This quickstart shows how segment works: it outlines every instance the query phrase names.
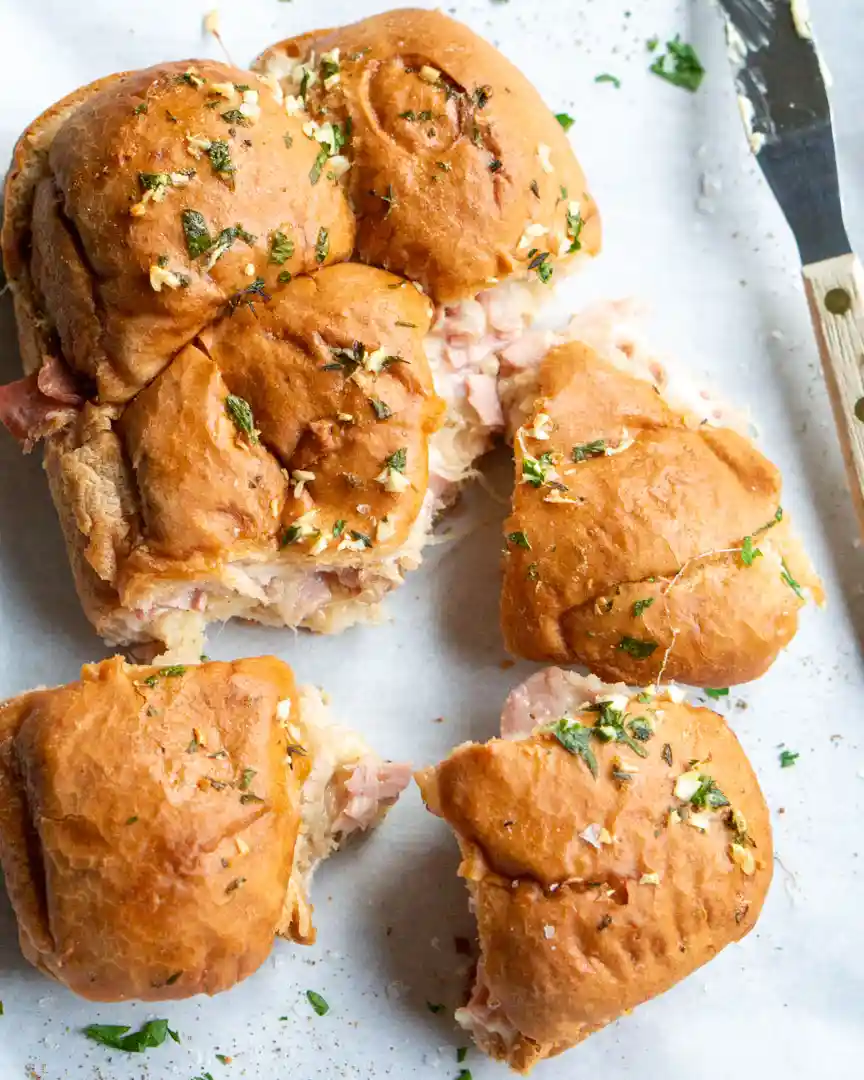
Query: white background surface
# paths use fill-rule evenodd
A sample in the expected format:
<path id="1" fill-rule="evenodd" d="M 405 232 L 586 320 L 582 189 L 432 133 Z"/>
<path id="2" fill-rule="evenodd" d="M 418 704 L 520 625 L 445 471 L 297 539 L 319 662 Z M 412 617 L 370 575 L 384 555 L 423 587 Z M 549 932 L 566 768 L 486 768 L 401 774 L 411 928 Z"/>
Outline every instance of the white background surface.
<path id="1" fill-rule="evenodd" d="M 821 1073 L 860 1077 L 864 1058 L 864 897 L 860 859 L 864 789 L 864 678 L 859 641 L 864 632 L 864 566 L 798 277 L 794 245 L 742 138 L 717 15 L 707 1 L 641 0 L 466 0 L 447 8 L 504 48 L 538 85 L 548 103 L 577 117 L 571 133 L 605 217 L 606 255 L 569 294 L 642 295 L 655 309 L 656 338 L 732 400 L 751 407 L 768 452 L 786 471 L 785 508 L 794 516 L 827 583 L 829 610 L 806 609 L 800 635 L 764 680 L 721 704 L 753 759 L 773 811 L 778 862 L 773 888 L 757 931 L 674 990 L 536 1071 L 537 1078 L 808 1080 Z M 452 937 L 472 933 L 449 830 L 425 813 L 413 789 L 374 838 L 323 869 L 315 896 L 321 945 L 306 950 L 280 942 L 262 971 L 226 996 L 167 1005 L 98 1007 L 79 1001 L 26 966 L 18 951 L 13 916 L 0 895 L 0 1080 L 78 1078 L 259 1077 L 263 1080 L 457 1076 L 455 1048 L 467 1042 L 448 1018 L 467 986 Z M 500 506 L 479 490 L 451 523 L 462 539 L 439 548 L 389 605 L 390 624 L 329 640 L 233 626 L 214 636 L 208 650 L 216 659 L 271 651 L 294 664 L 301 680 L 326 685 L 342 718 L 362 728 L 385 754 L 420 764 L 439 759 L 458 741 L 492 736 L 503 697 L 532 666 L 505 669 L 496 618 Z M 7 160 L 17 134 L 39 111 L 76 86 L 108 72 L 186 56 L 221 55 L 215 42 L 202 37 L 199 0 L 86 0 L 0 0 L 0 161 Z M 79 610 L 37 454 L 24 461 L 6 436 L 0 438 L 0 696 L 76 677 L 79 664 L 105 655 Z M 864 39 L 862 0 L 811 0 L 835 87 L 836 123 L 850 230 L 864 251 L 864 93 L 860 78 Z M 297 31 L 352 20 L 388 6 L 366 0 L 222 0 L 223 36 L 241 65 L 267 44 Z M 184 1042 L 127 1058 L 86 1042 L 78 1029 L 91 1021 L 138 1024 L 153 1015 L 168 1017 Z M 649 76 L 645 39 L 678 33 L 695 44 L 709 72 L 695 97 Z M 0 304 L 0 378 L 15 376 L 17 358 L 8 296 Z M 507 1074 L 472 1050 L 466 1062 L 476 1080 Z M 696 208 L 703 173 L 723 185 L 705 214 Z M 329 999 L 332 1013 L 320 1019 L 304 1004 L 309 987 Z M 795 768 L 780 771 L 777 747 L 782 743 L 802 754 Z M 489 474 L 500 492 L 510 483 L 503 460 Z M 592 81 L 601 71 L 621 77 L 621 90 Z M 449 1012 L 432 1016 L 425 1002 L 445 1002 Z"/>

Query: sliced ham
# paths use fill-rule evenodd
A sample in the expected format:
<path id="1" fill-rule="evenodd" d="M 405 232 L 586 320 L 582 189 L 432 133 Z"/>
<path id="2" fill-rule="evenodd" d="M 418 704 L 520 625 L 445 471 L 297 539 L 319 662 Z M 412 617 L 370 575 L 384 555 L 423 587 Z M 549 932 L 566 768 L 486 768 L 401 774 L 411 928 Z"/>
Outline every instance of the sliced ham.
<path id="1" fill-rule="evenodd" d="M 37 373 L 37 385 L 42 394 L 56 402 L 72 406 L 83 406 L 84 399 L 77 381 L 70 369 L 56 356 L 48 355 L 43 358 L 43 362 Z"/>
<path id="2" fill-rule="evenodd" d="M 46 395 L 38 385 L 39 376 L 36 372 L 24 378 L 0 387 L 0 420 L 14 438 L 21 443 L 25 452 L 29 452 L 39 440 L 69 424 L 75 417 L 77 410 L 71 406 Z"/>
<path id="3" fill-rule="evenodd" d="M 412 774 L 411 765 L 403 763 L 385 762 L 373 756 L 361 759 L 354 767 L 342 785 L 345 801 L 333 826 L 334 832 L 346 835 L 359 830 L 365 830 L 375 825 L 384 809 L 393 803 L 409 784 Z"/>
<path id="4" fill-rule="evenodd" d="M 468 401 L 477 414 L 481 422 L 489 429 L 502 429 L 504 425 L 504 418 L 498 395 L 496 377 L 492 375 L 478 374 L 469 374 L 466 378 L 467 393 Z"/>
<path id="5" fill-rule="evenodd" d="M 537 727 L 579 712 L 586 703 L 592 703 L 603 697 L 627 692 L 627 688 L 621 684 L 605 684 L 595 676 L 584 676 L 574 672 L 551 667 L 533 675 L 511 692 L 506 701 L 501 720 L 501 738 L 516 739 L 526 737 Z"/>

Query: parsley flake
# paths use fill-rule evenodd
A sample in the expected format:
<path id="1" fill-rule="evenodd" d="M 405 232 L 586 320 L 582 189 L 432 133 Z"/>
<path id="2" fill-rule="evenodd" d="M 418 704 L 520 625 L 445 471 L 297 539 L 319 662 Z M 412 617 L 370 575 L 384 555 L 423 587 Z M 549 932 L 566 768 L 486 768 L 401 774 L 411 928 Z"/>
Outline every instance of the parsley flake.
<path id="1" fill-rule="evenodd" d="M 407 448 L 403 447 L 398 449 L 392 454 L 386 458 L 385 463 L 386 468 L 397 472 L 404 473 L 407 462 Z"/>
<path id="2" fill-rule="evenodd" d="M 658 647 L 658 643 L 650 640 L 642 640 L 627 636 L 623 636 L 618 644 L 617 649 L 627 653 L 636 659 L 645 659 L 651 656 Z"/>
<path id="3" fill-rule="evenodd" d="M 180 1039 L 176 1031 L 169 1028 L 167 1019 L 158 1019 L 146 1022 L 137 1032 L 130 1033 L 129 1025 L 112 1025 L 92 1024 L 83 1029 L 83 1034 L 91 1040 L 109 1048 L 128 1053 L 137 1053 L 163 1045 L 168 1037 L 179 1043 Z"/>
<path id="4" fill-rule="evenodd" d="M 575 124 L 575 118 L 565 112 L 561 113 L 555 114 L 556 119 L 564 131 L 567 132 Z"/>
<path id="5" fill-rule="evenodd" d="M 528 266 L 528 271 L 535 271 L 541 281 L 546 285 L 550 282 L 554 272 L 554 269 L 550 261 L 552 255 L 548 252 L 537 252 L 530 260 Z"/>
<path id="6" fill-rule="evenodd" d="M 386 420 L 392 416 L 392 411 L 386 403 L 377 397 L 373 397 L 368 400 L 378 420 Z"/>
<path id="7" fill-rule="evenodd" d="M 619 89 L 621 85 L 620 79 L 613 75 L 608 73 L 604 73 L 595 77 L 594 82 L 598 84 L 608 83 L 614 86 L 614 88 Z"/>
<path id="8" fill-rule="evenodd" d="M 752 536 L 746 536 L 743 541 L 741 551 L 741 562 L 748 567 L 752 566 L 755 558 L 763 556 L 761 550 L 753 547 L 753 540 Z"/>
<path id="9" fill-rule="evenodd" d="M 596 757 L 590 745 L 593 729 L 582 724 L 577 720 L 562 718 L 552 725 L 548 730 L 569 753 L 582 759 L 589 769 L 592 775 L 596 779 L 598 775 L 598 766 Z"/>
<path id="10" fill-rule="evenodd" d="M 700 785 L 689 801 L 692 806 L 698 809 L 710 808 L 715 809 L 730 805 L 729 800 L 719 788 L 713 778 L 704 774 L 699 777 Z"/>
<path id="11" fill-rule="evenodd" d="M 317 1015 L 322 1016 L 326 1015 L 330 1009 L 328 1002 L 318 993 L 312 990 L 307 990 L 306 995 L 307 999 Z"/>
<path id="12" fill-rule="evenodd" d="M 650 71 L 675 86 L 694 92 L 698 90 L 704 78 L 705 70 L 692 46 L 681 41 L 679 34 L 674 39 L 666 43 L 667 51 L 650 65 Z"/>
<path id="13" fill-rule="evenodd" d="M 729 695 L 729 688 L 705 688 L 704 692 L 706 696 L 714 700 L 718 700 Z"/>
<path id="14" fill-rule="evenodd" d="M 231 159 L 228 143 L 223 140 L 213 140 L 210 144 L 207 153 L 213 169 L 216 173 L 223 177 L 231 174 L 236 171 Z"/>
<path id="15" fill-rule="evenodd" d="M 276 231 L 271 234 L 269 254 L 269 262 L 279 265 L 283 265 L 289 259 L 293 257 L 295 249 L 294 242 L 281 231 Z"/>
<path id="16" fill-rule="evenodd" d="M 582 462 L 590 458 L 604 456 L 606 449 L 606 444 L 605 440 L 599 439 L 591 442 L 573 447 L 572 452 L 572 460 L 575 462 Z"/>
<path id="17" fill-rule="evenodd" d="M 523 460 L 523 468 L 522 473 L 523 481 L 528 483 L 537 488 L 546 483 L 549 475 L 554 469 L 551 452 L 546 452 L 535 458 L 527 454 Z"/>
<path id="18" fill-rule="evenodd" d="M 643 612 L 653 604 L 655 599 L 654 597 L 648 597 L 650 598 L 641 599 L 634 602 L 632 610 L 634 617 L 638 617 L 643 614 Z"/>
<path id="19" fill-rule="evenodd" d="M 792 767 L 800 756 L 800 753 L 783 749 L 779 755 L 779 760 L 781 768 L 787 768 Z"/>
<path id="20" fill-rule="evenodd" d="M 229 393 L 225 401 L 226 411 L 237 429 L 248 437 L 253 444 L 258 444 L 258 433 L 255 428 L 253 415 L 251 407 L 244 398 Z"/>
<path id="21" fill-rule="evenodd" d="M 799 582 L 797 582 L 789 570 L 785 560 L 781 560 L 782 571 L 780 576 L 784 583 L 792 589 L 800 599 L 805 600 L 802 588 Z"/>
<path id="22" fill-rule="evenodd" d="M 516 531 L 507 535 L 507 541 L 517 546 L 526 550 L 531 550 L 531 545 L 526 535 L 523 531 Z"/>
<path id="23" fill-rule="evenodd" d="M 198 210 L 182 210 L 181 219 L 187 250 L 190 258 L 196 258 L 207 252 L 211 247 L 213 242 L 204 217 Z"/>
<path id="24" fill-rule="evenodd" d="M 327 259 L 329 252 L 329 231 L 322 226 L 319 230 L 316 241 L 315 250 L 315 258 L 317 263 L 322 264 Z"/>

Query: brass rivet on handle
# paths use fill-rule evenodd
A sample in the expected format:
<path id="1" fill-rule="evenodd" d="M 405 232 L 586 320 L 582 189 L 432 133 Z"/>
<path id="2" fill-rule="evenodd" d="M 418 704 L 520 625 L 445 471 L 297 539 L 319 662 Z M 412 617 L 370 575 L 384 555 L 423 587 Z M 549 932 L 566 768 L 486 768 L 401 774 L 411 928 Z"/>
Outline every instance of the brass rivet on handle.
<path id="1" fill-rule="evenodd" d="M 864 397 L 857 399 L 854 408 L 854 413 L 856 417 L 860 422 L 864 423 Z"/>
<path id="2" fill-rule="evenodd" d="M 852 309 L 852 299 L 849 293 L 844 288 L 834 288 L 827 292 L 824 303 L 827 310 L 832 314 L 839 316 L 847 314 Z"/>

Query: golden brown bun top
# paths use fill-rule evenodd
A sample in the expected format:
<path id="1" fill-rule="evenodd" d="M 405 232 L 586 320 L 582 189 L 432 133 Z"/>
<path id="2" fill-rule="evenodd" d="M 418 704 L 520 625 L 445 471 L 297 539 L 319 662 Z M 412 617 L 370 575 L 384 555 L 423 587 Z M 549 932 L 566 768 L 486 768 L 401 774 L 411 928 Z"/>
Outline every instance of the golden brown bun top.
<path id="1" fill-rule="evenodd" d="M 299 118 L 287 116 L 268 85 L 252 73 L 205 60 L 164 64 L 107 81 L 73 111 L 57 133 L 50 149 L 51 179 L 43 180 L 42 209 L 34 217 L 34 277 L 58 329 L 66 358 L 78 370 L 96 380 L 102 401 L 125 400 L 166 365 L 173 354 L 216 316 L 231 296 L 259 277 L 271 288 L 281 273 L 309 271 L 351 255 L 355 223 L 341 189 L 325 178 L 311 182 L 318 145 L 304 136 Z M 198 255 L 188 247 L 196 225 L 205 225 L 212 244 Z M 270 255 L 279 233 L 294 250 L 278 263 Z M 156 291 L 160 268 L 173 276 Z M 95 290 L 96 304 L 85 301 L 88 286 Z M 257 102 L 243 103 L 248 92 L 258 95 Z M 81 256 L 68 243 L 74 234 Z M 56 265 L 75 257 L 71 266 Z"/>
<path id="2" fill-rule="evenodd" d="M 535 409 L 517 436 L 515 505 L 504 529 L 508 538 L 501 617 L 509 650 L 530 659 L 581 662 L 608 681 L 649 682 L 660 675 L 698 685 L 725 686 L 754 679 L 764 671 L 793 636 L 802 599 L 783 576 L 788 571 L 795 581 L 818 590 L 818 582 L 783 520 L 776 521 L 781 502 L 781 475 L 750 441 L 730 429 L 689 425 L 666 405 L 652 384 L 617 368 L 577 341 L 553 349 L 541 364 Z M 551 454 L 549 480 L 536 486 L 525 480 L 525 461 L 542 461 L 542 454 Z M 747 536 L 760 552 L 748 566 L 743 551 Z M 545 439 L 535 438 L 538 419 Z"/>
<path id="3" fill-rule="evenodd" d="M 583 174 L 563 130 L 530 82 L 497 50 L 465 26 L 436 11 L 406 9 L 380 14 L 346 27 L 309 33 L 274 45 L 256 62 L 260 70 L 284 71 L 284 55 L 306 61 L 339 50 L 339 81 L 327 88 L 319 75 L 306 94 L 310 114 L 318 122 L 352 120 L 351 142 L 343 151 L 353 163 L 346 179 L 358 218 L 357 257 L 419 281 L 438 303 L 460 300 L 528 265 L 530 250 L 549 251 L 554 262 L 567 238 L 567 214 L 570 201 L 578 203 L 584 224 L 580 238 L 582 250 L 593 255 L 600 249 L 600 221 Z M 520 239 L 531 224 L 550 230 L 520 248 Z"/>
<path id="4" fill-rule="evenodd" d="M 430 322 L 430 302 L 411 286 L 382 271 L 354 264 L 340 264 L 275 287 L 267 303 L 253 296 L 203 335 L 200 345 L 190 346 L 126 408 L 118 426 L 140 493 L 143 523 L 140 543 L 128 571 L 180 573 L 179 561 L 194 569 L 207 561 L 268 547 L 272 555 L 309 567 L 311 548 L 322 561 L 354 564 L 383 557 L 404 543 L 425 495 L 428 477 L 428 438 L 438 425 L 443 405 L 435 394 L 421 342 Z M 228 409 L 229 394 L 251 407 L 252 434 L 238 427 Z M 396 480 L 405 490 L 390 490 L 388 460 L 402 466 Z M 309 524 L 296 534 L 300 518 Z M 352 534 L 369 538 L 368 547 Z"/>
<path id="5" fill-rule="evenodd" d="M 288 700 L 295 715 L 298 700 L 290 668 L 274 658 L 247 659 L 184 669 L 133 667 L 117 657 L 82 669 L 81 680 L 60 688 L 27 693 L 0 708 L 0 856 L 26 957 L 74 991 L 93 1000 L 159 1000 L 223 991 L 256 969 L 269 953 L 285 899 L 299 822 L 300 789 L 307 765 L 298 757 L 294 772 L 285 768 L 288 738 L 277 717 L 277 703 Z"/>
<path id="6" fill-rule="evenodd" d="M 627 719 L 647 716 L 657 729 L 646 741 L 636 741 L 646 754 L 642 758 L 621 742 L 587 739 L 596 764 L 596 778 L 583 758 L 570 753 L 552 734 L 540 733 L 518 741 L 494 740 L 485 745 L 467 744 L 418 778 L 428 807 L 452 825 L 462 848 L 461 874 L 469 881 L 477 914 L 483 977 L 495 1015 L 520 1034 L 509 1047 L 490 1038 L 483 1047 L 525 1072 L 539 1059 L 564 1050 L 603 1025 L 668 988 L 753 928 L 773 874 L 769 815 L 754 774 L 734 734 L 715 713 L 662 698 L 645 705 L 630 698 Z M 699 811 L 674 793 L 679 779 L 696 759 L 695 774 L 710 778 L 737 814 L 733 825 L 729 806 Z M 577 715 L 585 726 L 604 723 L 597 711 Z"/>

